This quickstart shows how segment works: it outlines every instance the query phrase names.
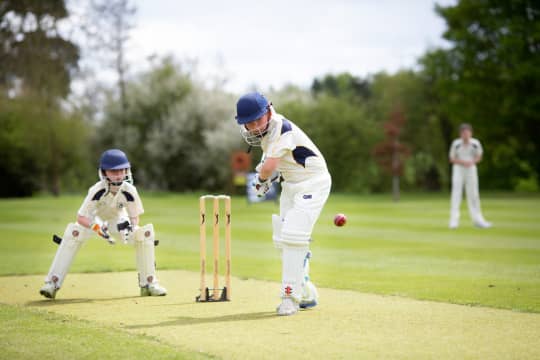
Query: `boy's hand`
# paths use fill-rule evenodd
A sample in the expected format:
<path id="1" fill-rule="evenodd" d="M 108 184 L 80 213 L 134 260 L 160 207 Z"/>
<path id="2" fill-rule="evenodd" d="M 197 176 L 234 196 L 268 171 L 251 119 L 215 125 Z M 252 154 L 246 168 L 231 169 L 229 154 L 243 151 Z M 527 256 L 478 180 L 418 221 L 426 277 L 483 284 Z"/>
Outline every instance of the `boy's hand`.
<path id="1" fill-rule="evenodd" d="M 261 180 L 257 175 L 256 178 L 252 185 L 254 186 L 257 197 L 263 197 L 270 189 L 272 183 L 271 179 Z"/>
<path id="2" fill-rule="evenodd" d="M 129 241 L 130 233 L 133 232 L 133 228 L 129 220 L 124 220 L 124 221 L 117 223 L 117 229 L 120 234 L 122 234 L 124 244 L 127 244 Z"/>
<path id="3" fill-rule="evenodd" d="M 90 229 L 97 233 L 100 236 L 107 240 L 110 244 L 115 244 L 114 239 L 112 239 L 108 231 L 108 226 L 106 222 L 101 225 L 95 222 L 90 225 Z"/>
<path id="4" fill-rule="evenodd" d="M 269 178 L 269 182 L 275 182 L 275 181 L 279 182 L 281 177 L 281 173 L 279 171 L 275 170 L 274 170 Z M 255 170 L 259 175 L 264 163 L 264 161 L 262 161 L 256 166 Z"/>
<path id="5" fill-rule="evenodd" d="M 268 180 L 272 183 L 274 182 L 278 182 L 278 184 L 281 180 L 281 173 L 277 170 L 273 172 L 269 179 L 271 180 Z"/>

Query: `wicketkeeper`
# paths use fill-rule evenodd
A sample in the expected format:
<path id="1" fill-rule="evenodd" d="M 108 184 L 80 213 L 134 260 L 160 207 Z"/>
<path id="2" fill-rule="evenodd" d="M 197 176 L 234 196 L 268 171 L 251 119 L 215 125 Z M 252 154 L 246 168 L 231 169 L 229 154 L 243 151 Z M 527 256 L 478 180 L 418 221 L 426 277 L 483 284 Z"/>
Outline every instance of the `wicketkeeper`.
<path id="1" fill-rule="evenodd" d="M 61 287 L 71 264 L 80 248 L 87 239 L 97 235 L 101 237 L 111 244 L 115 244 L 119 239 L 124 243 L 134 245 L 136 253 L 136 264 L 139 275 L 139 285 L 141 289 L 141 296 L 162 296 L 167 294 L 166 289 L 159 285 L 156 277 L 154 244 L 155 238 L 153 224 L 139 226 L 139 216 L 144 212 L 141 200 L 135 186 L 132 183 L 132 176 L 129 162 L 125 153 L 117 149 L 111 149 L 104 152 L 101 157 L 99 167 L 99 181 L 89 189 L 88 194 L 78 212 L 77 222 L 68 224 L 60 243 L 54 259 L 40 293 L 45 297 L 54 299 L 57 292 Z"/>
<path id="2" fill-rule="evenodd" d="M 482 228 L 488 228 L 492 226 L 491 222 L 486 221 L 482 214 L 480 202 L 477 167 L 475 165 L 481 161 L 483 153 L 483 149 L 479 140 L 472 137 L 472 126 L 469 124 L 462 124 L 459 129 L 460 131 L 460 138 L 454 140 L 451 145 L 449 153 L 449 161 L 453 164 L 452 169 L 452 186 L 449 228 L 454 229 L 458 227 L 460 215 L 460 204 L 461 204 L 463 188 L 465 189 L 470 216 L 475 226 Z"/>
<path id="3" fill-rule="evenodd" d="M 258 196 L 263 196 L 270 188 L 273 181 L 281 181 L 280 215 L 272 215 L 274 244 L 281 250 L 282 262 L 282 280 L 281 293 L 282 301 L 277 310 L 278 315 L 291 315 L 296 313 L 299 308 L 309 308 L 317 305 L 318 297 L 317 291 L 309 277 L 310 242 L 313 228 L 329 195 L 331 187 L 331 179 L 323 155 L 305 133 L 292 122 L 276 112 L 272 106 L 262 94 L 254 92 L 243 96 L 238 100 L 236 120 L 240 126 L 243 137 L 250 146 L 261 146 L 263 151 L 261 162 L 256 168 L 258 175 L 254 184 Z"/>

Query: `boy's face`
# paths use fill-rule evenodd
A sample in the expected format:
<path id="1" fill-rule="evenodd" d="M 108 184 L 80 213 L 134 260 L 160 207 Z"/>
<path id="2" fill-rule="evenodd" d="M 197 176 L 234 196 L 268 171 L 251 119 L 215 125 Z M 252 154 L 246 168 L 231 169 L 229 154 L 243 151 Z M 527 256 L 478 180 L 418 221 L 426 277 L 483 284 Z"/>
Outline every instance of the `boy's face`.
<path id="1" fill-rule="evenodd" d="M 124 178 L 126 175 L 126 173 L 127 169 L 120 169 L 116 170 L 105 170 L 105 174 L 108 179 L 113 182 L 121 182 Z"/>
<path id="2" fill-rule="evenodd" d="M 270 112 L 268 111 L 261 117 L 253 121 L 246 124 L 245 123 L 245 127 L 250 133 L 255 134 L 261 133 L 265 131 L 267 127 L 270 116 Z"/>
<path id="3" fill-rule="evenodd" d="M 472 131 L 470 129 L 466 128 L 460 131 L 460 137 L 464 140 L 469 140 L 472 136 Z"/>

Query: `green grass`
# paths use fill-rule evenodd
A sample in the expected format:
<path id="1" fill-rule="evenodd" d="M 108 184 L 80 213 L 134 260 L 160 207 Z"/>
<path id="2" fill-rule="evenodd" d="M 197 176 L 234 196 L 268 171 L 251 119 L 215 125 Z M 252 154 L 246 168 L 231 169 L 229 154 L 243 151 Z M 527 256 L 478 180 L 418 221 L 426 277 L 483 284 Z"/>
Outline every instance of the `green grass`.
<path id="1" fill-rule="evenodd" d="M 2 359 L 34 359 L 39 358 L 62 359 L 143 359 L 205 359 L 210 358 L 203 354 L 191 352 L 184 350 L 180 351 L 172 346 L 162 343 L 157 339 L 145 336 L 132 334 L 86 321 L 82 321 L 72 317 L 0 304 L 0 344 L 2 344 Z M 65 352 L 69 350 L 69 355 Z"/>
<path id="2" fill-rule="evenodd" d="M 536 195 L 524 197 L 505 194 L 486 194 L 482 200 L 485 216 L 496 225 L 491 229 L 477 229 L 471 226 L 464 203 L 462 209 L 462 223 L 460 228 L 452 231 L 447 228 L 449 198 L 445 195 L 405 195 L 399 203 L 393 203 L 388 196 L 332 195 L 314 231 L 312 278 L 319 286 L 463 304 L 470 304 L 540 313 L 540 197 Z M 3 235 L 0 241 L 0 275 L 27 274 L 46 274 L 57 246 L 50 240 L 53 233 L 62 234 L 67 223 L 74 220 L 83 196 L 67 196 L 58 198 L 47 197 L 0 201 L 0 229 Z M 198 271 L 198 199 L 196 195 L 162 194 L 148 194 L 143 191 L 142 196 L 146 212 L 141 223 L 153 222 L 161 245 L 156 249 L 158 269 L 184 269 Z M 233 274 L 240 277 L 274 280 L 280 279 L 280 262 L 271 240 L 271 213 L 278 212 L 278 205 L 271 203 L 248 205 L 243 198 L 233 198 Z M 92 272 L 134 270 L 134 250 L 124 245 L 111 246 L 97 238 L 88 241 L 79 253 L 70 272 Z M 333 214 L 344 212 L 348 218 L 347 226 L 338 228 L 332 225 Z"/>

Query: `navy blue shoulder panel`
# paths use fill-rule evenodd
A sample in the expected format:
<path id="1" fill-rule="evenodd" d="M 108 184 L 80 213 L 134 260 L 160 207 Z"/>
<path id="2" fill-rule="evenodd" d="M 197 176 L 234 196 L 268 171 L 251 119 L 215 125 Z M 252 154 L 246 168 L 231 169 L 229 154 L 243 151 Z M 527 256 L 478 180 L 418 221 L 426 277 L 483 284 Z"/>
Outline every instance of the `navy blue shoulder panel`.
<path id="1" fill-rule="evenodd" d="M 92 201 L 97 201 L 105 194 L 106 190 L 107 189 L 102 189 L 100 190 L 94 194 L 93 199 L 92 197 Z"/>
<path id="2" fill-rule="evenodd" d="M 134 200 L 134 199 L 133 195 L 126 191 L 122 191 L 123 194 L 128 202 L 133 202 Z"/>
<path id="3" fill-rule="evenodd" d="M 287 119 L 283 118 L 283 120 L 281 130 L 281 134 L 285 134 L 284 133 L 292 130 L 292 126 L 290 122 Z"/>
<path id="4" fill-rule="evenodd" d="M 292 152 L 293 157 L 296 162 L 304 167 L 305 167 L 306 158 L 310 157 L 311 156 L 317 156 L 313 151 L 306 147 L 302 146 L 297 146 Z"/>

